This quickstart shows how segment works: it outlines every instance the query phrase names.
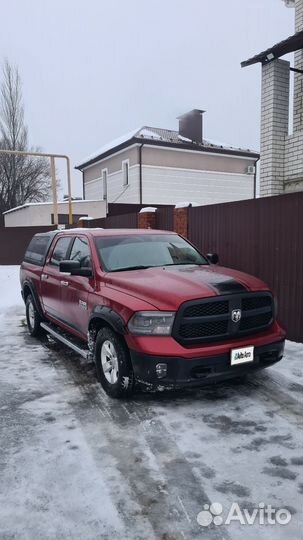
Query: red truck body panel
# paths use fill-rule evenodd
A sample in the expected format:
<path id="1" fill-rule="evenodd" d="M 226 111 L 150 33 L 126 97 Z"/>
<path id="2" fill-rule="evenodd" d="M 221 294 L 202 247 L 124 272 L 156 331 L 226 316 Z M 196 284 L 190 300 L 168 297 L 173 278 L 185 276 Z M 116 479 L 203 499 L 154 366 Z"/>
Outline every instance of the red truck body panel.
<path id="1" fill-rule="evenodd" d="M 119 316 L 125 327 L 124 339 L 130 350 L 137 354 L 148 355 L 152 357 L 176 357 L 189 360 L 228 355 L 232 349 L 248 346 L 261 347 L 285 340 L 285 332 L 275 319 L 267 329 L 247 336 L 229 338 L 225 340 L 186 344 L 172 336 L 141 336 L 130 333 L 127 326 L 130 319 L 136 312 L 158 310 L 162 311 L 177 312 L 184 303 L 201 299 L 212 299 L 225 296 L 229 289 L 237 295 L 239 291 L 263 293 L 270 292 L 268 286 L 260 279 L 235 270 L 211 264 L 203 266 L 167 266 L 127 271 L 107 272 L 103 270 L 95 243 L 95 238 L 100 236 L 113 237 L 118 236 L 175 234 L 164 231 L 137 230 L 93 230 L 75 229 L 54 234 L 43 265 L 36 265 L 25 260 L 22 264 L 20 276 L 23 293 L 26 296 L 26 287 L 32 287 L 38 299 L 44 317 L 74 336 L 86 342 L 90 321 L 95 309 L 99 307 L 107 308 Z M 87 277 L 61 274 L 58 267 L 50 264 L 55 245 L 61 237 L 70 237 L 71 243 L 76 236 L 86 240 L 91 251 L 92 277 Z"/>

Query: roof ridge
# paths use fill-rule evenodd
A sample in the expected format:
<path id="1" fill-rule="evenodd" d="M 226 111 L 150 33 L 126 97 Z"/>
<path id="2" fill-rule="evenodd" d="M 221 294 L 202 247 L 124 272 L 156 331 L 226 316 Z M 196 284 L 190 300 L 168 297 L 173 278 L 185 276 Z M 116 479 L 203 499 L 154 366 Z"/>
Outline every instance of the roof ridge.
<path id="1" fill-rule="evenodd" d="M 153 126 L 149 126 L 145 125 L 147 126 L 142 126 L 144 127 L 140 129 L 142 129 L 147 128 L 152 130 L 152 129 L 171 132 L 175 133 L 179 133 L 178 130 L 174 130 L 166 128 Z"/>

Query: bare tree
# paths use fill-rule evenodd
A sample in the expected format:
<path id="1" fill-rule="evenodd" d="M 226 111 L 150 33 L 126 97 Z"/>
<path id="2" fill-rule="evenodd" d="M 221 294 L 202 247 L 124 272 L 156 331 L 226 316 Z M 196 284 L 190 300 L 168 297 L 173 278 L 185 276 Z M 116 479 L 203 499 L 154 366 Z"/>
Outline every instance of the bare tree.
<path id="1" fill-rule="evenodd" d="M 46 158 L 0 154 L 0 223 L 3 212 L 17 206 L 30 202 L 44 201 L 50 197 L 50 178 L 49 163 Z M 39 151 L 39 148 L 29 147 L 27 127 L 24 122 L 24 109 L 22 100 L 21 79 L 17 68 L 11 65 L 6 61 L 3 67 L 3 76 L 0 88 L 0 148 L 12 150 L 31 151 Z"/>

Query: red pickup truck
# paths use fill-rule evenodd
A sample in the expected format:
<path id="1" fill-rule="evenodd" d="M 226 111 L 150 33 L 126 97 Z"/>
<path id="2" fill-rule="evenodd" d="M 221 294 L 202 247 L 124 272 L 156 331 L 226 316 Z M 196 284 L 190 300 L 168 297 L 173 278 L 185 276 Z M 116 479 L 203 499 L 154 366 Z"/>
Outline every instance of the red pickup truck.
<path id="1" fill-rule="evenodd" d="M 204 256 L 190 243 L 176 233 L 151 230 L 130 230 L 73 229 L 38 234 L 33 237 L 26 252 L 20 273 L 22 293 L 26 306 L 26 316 L 29 332 L 34 337 L 44 330 L 83 356 L 94 359 L 98 378 L 106 392 L 115 398 L 131 394 L 137 381 L 151 387 L 177 387 L 202 385 L 241 375 L 253 370 L 266 367 L 280 360 L 283 356 L 285 333 L 276 320 L 276 302 L 269 288 L 259 279 L 218 265 L 218 256 L 212 255 Z"/>

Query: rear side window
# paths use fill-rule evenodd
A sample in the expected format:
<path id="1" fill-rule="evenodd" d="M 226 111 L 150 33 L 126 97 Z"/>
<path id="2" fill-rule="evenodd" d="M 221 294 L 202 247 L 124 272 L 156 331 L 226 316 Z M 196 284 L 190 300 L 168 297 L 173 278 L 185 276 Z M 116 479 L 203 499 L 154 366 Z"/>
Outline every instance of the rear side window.
<path id="1" fill-rule="evenodd" d="M 67 254 L 71 241 L 71 237 L 61 237 L 57 241 L 51 257 L 50 264 L 55 266 L 59 266 L 60 261 L 68 259 Z"/>
<path id="2" fill-rule="evenodd" d="M 49 235 L 43 235 L 39 236 L 34 236 L 29 245 L 25 254 L 24 261 L 41 266 L 44 266 L 46 256 L 51 239 Z"/>

